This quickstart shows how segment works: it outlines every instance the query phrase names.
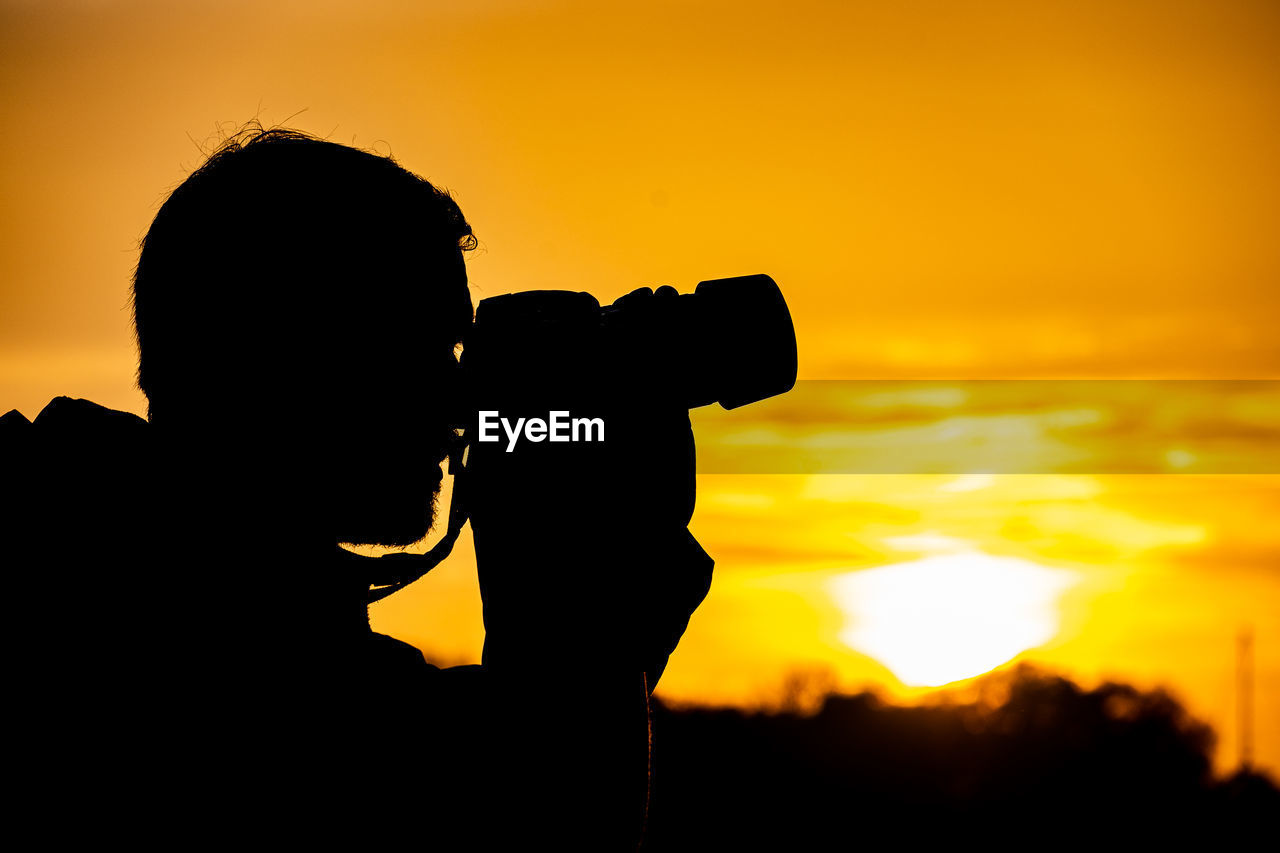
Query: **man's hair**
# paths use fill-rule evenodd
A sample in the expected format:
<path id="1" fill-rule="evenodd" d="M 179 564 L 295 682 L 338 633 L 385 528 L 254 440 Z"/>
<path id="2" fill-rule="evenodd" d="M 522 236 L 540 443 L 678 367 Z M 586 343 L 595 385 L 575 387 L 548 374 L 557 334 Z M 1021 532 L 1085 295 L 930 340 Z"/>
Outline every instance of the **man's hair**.
<path id="1" fill-rule="evenodd" d="M 255 125 L 227 139 L 162 205 L 144 239 L 133 283 L 132 302 L 139 355 L 138 385 L 147 396 L 151 419 L 189 416 L 232 397 L 258 401 L 352 383 L 351 393 L 370 393 L 359 372 L 371 352 L 385 352 L 389 342 L 421 341 L 417 354 L 454 349 L 473 316 L 462 253 L 477 245 L 471 228 L 451 195 L 385 157 L 286 129 L 263 130 Z M 391 378 L 374 393 L 395 388 Z"/>

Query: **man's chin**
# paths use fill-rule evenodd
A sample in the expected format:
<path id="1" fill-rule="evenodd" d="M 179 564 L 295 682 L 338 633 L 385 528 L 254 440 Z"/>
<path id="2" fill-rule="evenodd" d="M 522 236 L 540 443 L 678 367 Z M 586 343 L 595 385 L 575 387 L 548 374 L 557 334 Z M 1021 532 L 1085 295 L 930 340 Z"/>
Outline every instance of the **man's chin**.
<path id="1" fill-rule="evenodd" d="M 341 521 L 337 530 L 339 542 L 350 545 L 374 545 L 392 547 L 408 547 L 424 539 L 434 526 L 438 490 L 424 502 L 416 506 L 410 501 L 382 504 L 372 501 L 350 508 Z"/>
<path id="2" fill-rule="evenodd" d="M 426 524 L 410 525 L 396 525 L 360 526 L 339 531 L 338 539 L 343 545 L 368 546 L 409 547 L 424 539 L 431 529 L 431 519 Z"/>

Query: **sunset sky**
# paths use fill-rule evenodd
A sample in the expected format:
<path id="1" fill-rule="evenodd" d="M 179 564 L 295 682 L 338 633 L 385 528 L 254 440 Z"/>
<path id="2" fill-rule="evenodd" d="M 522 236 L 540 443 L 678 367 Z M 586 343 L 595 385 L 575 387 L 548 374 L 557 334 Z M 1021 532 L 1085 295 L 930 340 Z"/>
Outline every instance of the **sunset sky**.
<path id="1" fill-rule="evenodd" d="M 161 202 L 221 137 L 249 120 L 283 124 L 384 153 L 455 194 L 481 242 L 468 261 L 474 299 L 532 287 L 588 290 L 607 301 L 635 287 L 767 272 L 782 285 L 798 328 L 801 380 L 897 380 L 896 395 L 917 380 L 1280 379 L 1280 157 L 1280 5 L 1270 2 L 818 2 L 598 3 L 485 0 L 464 4 L 393 2 L 217 3 L 0 0 L 0 405 L 32 416 L 59 393 L 143 413 L 126 293 L 139 242 Z M 842 465 L 734 473 L 703 467 L 693 531 L 717 561 L 715 583 L 659 689 L 669 699 L 768 705 L 790 673 L 809 672 L 847 690 L 871 686 L 908 701 L 1021 656 L 1090 683 L 1105 677 L 1168 687 L 1220 732 L 1219 766 L 1237 761 L 1235 644 L 1250 629 L 1257 645 L 1256 753 L 1261 764 L 1280 772 L 1280 401 L 1264 391 L 1253 401 L 1173 382 L 1152 396 L 1061 401 L 1062 386 L 1026 381 L 980 411 L 960 383 L 923 403 L 885 404 L 874 432 L 847 433 L 836 449 L 917 448 L 965 434 L 932 429 L 995 417 L 1024 439 L 1018 470 L 951 471 Z M 470 540 L 465 536 L 453 558 L 426 579 L 374 608 L 374 626 L 416 643 L 442 663 L 476 661 L 483 636 Z M 817 412 L 700 414 L 711 459 L 727 438 L 825 452 Z M 1051 421 L 1052 436 L 1110 462 L 1064 472 L 1048 456 L 1038 412 L 1092 410 L 1102 421 Z M 1209 412 L 1235 466 L 1195 467 Z M 878 404 L 851 393 L 850 430 Z M 245 199 L 245 216 L 271 216 L 271 198 Z M 223 299 L 245 298 L 229 268 Z M 1164 467 L 1142 467 L 1154 447 Z"/>

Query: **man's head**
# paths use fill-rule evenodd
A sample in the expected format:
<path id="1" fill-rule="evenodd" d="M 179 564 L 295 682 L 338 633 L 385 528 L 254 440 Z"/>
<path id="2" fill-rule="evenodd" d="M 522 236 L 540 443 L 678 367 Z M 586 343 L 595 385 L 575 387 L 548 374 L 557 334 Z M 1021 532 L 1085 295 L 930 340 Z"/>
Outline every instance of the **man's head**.
<path id="1" fill-rule="evenodd" d="M 143 242 L 132 294 L 140 355 L 139 386 L 147 396 L 153 425 L 190 442 L 219 442 L 260 483 L 247 485 L 276 490 L 281 504 L 311 519 L 341 541 L 406 545 L 426 534 L 449 430 L 446 391 L 457 370 L 455 350 L 473 316 L 462 252 L 476 245 L 470 228 L 452 197 L 386 158 L 292 131 L 245 131 L 222 145 L 162 206 Z"/>

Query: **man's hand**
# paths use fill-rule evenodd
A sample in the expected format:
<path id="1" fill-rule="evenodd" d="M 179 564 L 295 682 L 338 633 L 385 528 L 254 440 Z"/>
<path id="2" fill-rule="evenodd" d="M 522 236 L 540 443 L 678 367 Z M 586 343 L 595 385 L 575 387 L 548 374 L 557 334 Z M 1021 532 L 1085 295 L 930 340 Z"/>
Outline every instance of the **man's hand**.
<path id="1" fill-rule="evenodd" d="M 482 404 L 514 422 L 519 417 L 548 417 L 549 411 L 568 411 L 571 416 L 600 417 L 604 423 L 603 442 L 559 443 L 522 441 L 472 444 L 469 468 L 471 513 L 486 621 L 485 664 L 553 670 L 563 661 L 590 661 L 592 666 L 646 673 L 652 691 L 692 612 L 708 593 L 712 561 L 686 530 L 694 507 L 694 443 L 687 410 L 669 392 L 670 369 L 649 352 L 668 358 L 663 341 L 614 340 L 588 325 L 598 310 L 592 301 L 562 324 L 521 324 L 521 314 L 501 318 L 514 327 L 500 342 L 505 350 L 519 352 L 521 358 L 484 364 L 491 378 Z M 618 300 L 633 318 L 648 310 L 658 311 L 676 292 L 666 287 L 655 293 L 645 287 Z M 496 320 L 483 314 L 476 325 L 489 322 L 492 335 Z"/>
<path id="2" fill-rule="evenodd" d="M 467 341 L 464 362 L 480 408 L 508 418 L 547 417 L 552 410 L 604 420 L 603 442 L 521 442 L 472 443 L 468 462 L 469 498 L 486 626 L 484 667 L 497 694 L 509 697 L 505 722 L 491 725 L 496 750 L 512 763 L 500 801 L 522 803 L 517 810 L 534 833 L 554 837 L 560 849 L 635 849 L 647 813 L 649 735 L 647 699 L 694 610 L 707 594 L 713 562 L 687 532 L 694 503 L 694 445 L 687 409 L 664 390 L 671 375 L 665 341 L 651 341 L 652 352 L 601 328 L 599 305 L 586 294 L 527 294 L 506 304 L 508 314 L 482 302 L 475 327 L 486 336 Z M 668 288 L 656 294 L 646 289 L 625 296 L 628 312 L 656 309 L 676 292 Z"/>

